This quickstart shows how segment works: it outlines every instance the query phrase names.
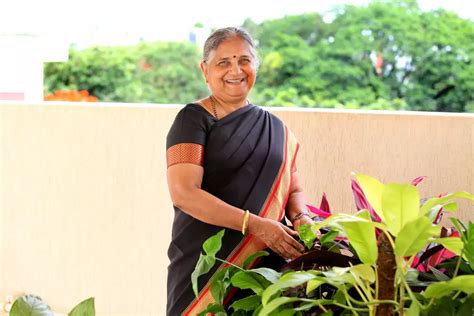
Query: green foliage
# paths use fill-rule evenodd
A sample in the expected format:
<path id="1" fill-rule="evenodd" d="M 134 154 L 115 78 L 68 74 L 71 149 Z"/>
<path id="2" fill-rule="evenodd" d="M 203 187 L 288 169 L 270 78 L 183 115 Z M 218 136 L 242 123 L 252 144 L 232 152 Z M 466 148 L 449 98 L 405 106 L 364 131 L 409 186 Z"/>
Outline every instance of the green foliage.
<path id="1" fill-rule="evenodd" d="M 24 295 L 15 300 L 15 301 L 10 312 L 10 316 L 55 316 L 51 309 L 40 297 L 33 295 Z M 95 309 L 94 298 L 90 298 L 83 301 L 74 307 L 68 314 L 68 316 L 95 316 Z"/>
<path id="2" fill-rule="evenodd" d="M 15 300 L 15 301 L 10 312 L 10 316 L 53 316 L 54 314 L 51 309 L 40 297 L 33 295 L 24 295 Z"/>
<path id="3" fill-rule="evenodd" d="M 253 103 L 269 106 L 292 106 L 358 109 L 413 110 L 460 112 L 474 112 L 474 22 L 463 19 L 451 12 L 440 10 L 423 12 L 414 0 L 374 0 L 366 6 L 346 5 L 334 8 L 330 15 L 334 18 L 330 21 L 318 13 L 309 13 L 256 23 L 247 18 L 243 24 L 257 40 L 261 63 L 257 82 L 251 96 Z M 47 63 L 45 69 L 45 87 L 47 94 L 56 90 L 87 90 L 101 101 L 123 102 L 188 103 L 204 97 L 208 92 L 198 66 L 200 55 L 198 47 L 189 43 L 165 42 L 161 43 L 142 43 L 134 47 L 95 47 L 81 51 L 71 50 L 69 62 L 65 63 Z M 383 65 L 375 66 L 376 59 L 383 61 Z"/>
<path id="4" fill-rule="evenodd" d="M 314 265 L 309 270 L 278 272 L 264 267 L 248 269 L 250 262 L 267 253 L 259 252 L 249 257 L 242 268 L 218 258 L 213 258 L 228 264 L 225 268 L 217 272 L 211 280 L 211 292 L 217 303 L 209 305 L 205 311 L 228 315 L 223 306 L 223 299 L 231 286 L 241 289 L 249 289 L 254 293 L 235 302 L 230 307 L 235 315 L 286 315 L 305 315 L 314 313 L 330 315 L 335 306 L 344 310 L 341 315 L 350 314 L 376 315 L 378 305 L 387 304 L 398 314 L 415 315 L 464 315 L 468 315 L 474 305 L 474 276 L 471 268 L 472 258 L 474 223 L 464 224 L 456 219 L 452 220 L 461 237 L 440 237 L 441 228 L 433 224 L 431 217 L 432 209 L 437 211 L 446 204 L 450 211 L 454 211 L 454 199 L 461 198 L 472 200 L 473 196 L 466 192 L 459 192 L 426 201 L 421 205 L 417 188 L 408 184 L 384 184 L 368 175 L 354 174 L 364 194 L 380 215 L 384 213 L 382 222 L 374 222 L 366 209 L 354 214 L 338 213 L 312 225 L 301 225 L 299 230 L 300 238 L 312 247 L 318 230 L 328 231 L 319 239 L 319 247 L 334 240 L 339 233 L 345 235 L 356 256 L 363 263 L 340 267 L 318 267 Z M 419 259 L 423 249 L 432 249 L 437 243 L 456 253 L 456 257 L 437 266 L 427 266 L 431 274 L 409 268 L 416 255 Z M 386 270 L 378 258 L 387 258 L 387 244 L 380 238 L 376 240 L 376 230 L 383 235 L 393 253 L 395 264 L 388 267 L 394 271 L 394 280 L 382 282 L 380 276 Z M 203 246 L 206 256 L 215 256 L 220 248 L 223 231 L 210 238 Z M 380 299 L 378 288 L 393 287 L 396 294 L 393 298 Z M 414 291 L 416 287 L 424 288 L 420 293 Z M 195 272 L 201 269 L 199 262 Z M 421 280 L 428 277 L 429 283 Z M 443 306 L 438 305 L 439 300 L 443 302 Z"/>
<path id="5" fill-rule="evenodd" d="M 299 237 L 304 244 L 307 250 L 308 249 L 312 249 L 315 240 L 317 236 L 311 225 L 307 224 L 303 224 L 298 227 L 298 231 Z"/>
<path id="6" fill-rule="evenodd" d="M 193 290 L 197 298 L 198 295 L 198 278 L 202 275 L 206 274 L 211 270 L 214 265 L 216 260 L 215 256 L 220 249 L 222 244 L 222 238 L 224 234 L 225 230 L 221 230 L 220 232 L 206 240 L 203 245 L 204 254 L 201 253 L 197 263 L 196 267 L 191 276 Z"/>
<path id="7" fill-rule="evenodd" d="M 207 89 L 198 65 L 200 58 L 200 52 L 195 45 L 187 43 L 162 42 L 164 43 L 142 43 L 136 46 L 126 47 L 95 47 L 80 51 L 70 49 L 68 63 L 47 63 L 45 69 L 45 78 L 46 94 L 58 90 L 87 90 L 90 94 L 98 97 L 99 101 L 116 102 L 184 103 L 188 103 L 206 95 Z"/>
<path id="8" fill-rule="evenodd" d="M 373 1 L 367 6 L 342 6 L 334 10 L 335 18 L 326 24 L 319 14 L 308 14 L 267 21 L 258 25 L 247 19 L 244 24 L 258 40 L 260 49 L 263 53 L 260 75 L 256 88 L 255 97 L 263 104 L 285 106 L 300 105 L 304 106 L 389 109 L 405 109 L 460 112 L 471 111 L 474 99 L 473 88 L 474 29 L 472 21 L 462 19 L 453 13 L 442 10 L 427 12 L 421 11 L 415 1 L 388 0 L 384 1 Z M 374 66 L 374 60 L 378 54 L 383 60 L 383 66 L 378 69 Z"/>

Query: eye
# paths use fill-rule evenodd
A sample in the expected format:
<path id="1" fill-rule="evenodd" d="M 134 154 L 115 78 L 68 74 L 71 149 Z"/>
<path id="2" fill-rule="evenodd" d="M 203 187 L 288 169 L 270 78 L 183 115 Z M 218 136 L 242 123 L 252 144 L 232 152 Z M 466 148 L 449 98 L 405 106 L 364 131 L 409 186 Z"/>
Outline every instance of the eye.
<path id="1" fill-rule="evenodd" d="M 222 67 L 229 65 L 229 61 L 227 60 L 222 60 L 220 61 L 219 61 L 217 65 L 220 66 L 224 66 Z"/>
<path id="2" fill-rule="evenodd" d="M 252 60 L 248 58 L 244 58 L 240 60 L 240 63 L 246 65 L 244 64 L 248 64 L 252 62 Z"/>

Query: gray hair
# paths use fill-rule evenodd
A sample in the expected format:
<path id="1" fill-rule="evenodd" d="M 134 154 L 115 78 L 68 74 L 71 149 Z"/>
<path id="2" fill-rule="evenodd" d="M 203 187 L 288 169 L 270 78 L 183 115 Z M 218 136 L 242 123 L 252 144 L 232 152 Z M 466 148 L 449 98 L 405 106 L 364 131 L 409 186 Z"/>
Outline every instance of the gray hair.
<path id="1" fill-rule="evenodd" d="M 209 56 L 212 51 L 216 50 L 221 43 L 232 38 L 239 37 L 244 40 L 249 44 L 252 54 L 255 60 L 258 67 L 259 63 L 256 46 L 251 36 L 245 29 L 237 27 L 227 27 L 225 28 L 221 28 L 216 30 L 209 36 L 205 42 L 203 52 L 203 61 L 208 61 Z"/>

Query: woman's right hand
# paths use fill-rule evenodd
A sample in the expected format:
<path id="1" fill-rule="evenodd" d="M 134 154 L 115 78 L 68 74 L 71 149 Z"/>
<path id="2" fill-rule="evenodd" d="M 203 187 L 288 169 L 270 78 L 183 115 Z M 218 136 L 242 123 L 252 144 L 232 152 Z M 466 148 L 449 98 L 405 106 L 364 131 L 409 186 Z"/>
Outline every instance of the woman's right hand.
<path id="1" fill-rule="evenodd" d="M 298 236 L 297 232 L 274 220 L 263 218 L 252 214 L 249 219 L 249 224 L 248 229 L 249 233 L 260 239 L 262 241 L 271 249 L 285 259 L 294 259 L 299 256 L 304 252 L 304 247 L 296 240 L 291 236 Z"/>

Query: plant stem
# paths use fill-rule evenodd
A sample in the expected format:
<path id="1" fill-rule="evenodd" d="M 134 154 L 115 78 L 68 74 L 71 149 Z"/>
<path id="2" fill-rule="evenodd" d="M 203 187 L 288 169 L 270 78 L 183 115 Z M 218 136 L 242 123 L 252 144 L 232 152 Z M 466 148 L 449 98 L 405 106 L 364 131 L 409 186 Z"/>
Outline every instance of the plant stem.
<path id="1" fill-rule="evenodd" d="M 221 259 L 217 257 L 215 257 L 215 259 L 223 263 L 227 264 L 236 268 L 242 271 L 246 272 L 247 270 L 242 268 L 239 266 L 227 261 L 223 259 Z"/>
<path id="2" fill-rule="evenodd" d="M 460 266 L 461 262 L 462 254 L 463 254 L 463 250 L 462 250 L 458 258 L 457 262 L 453 276 L 453 278 L 457 276 Z"/>

